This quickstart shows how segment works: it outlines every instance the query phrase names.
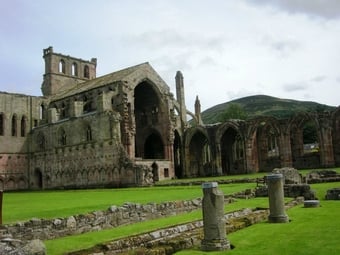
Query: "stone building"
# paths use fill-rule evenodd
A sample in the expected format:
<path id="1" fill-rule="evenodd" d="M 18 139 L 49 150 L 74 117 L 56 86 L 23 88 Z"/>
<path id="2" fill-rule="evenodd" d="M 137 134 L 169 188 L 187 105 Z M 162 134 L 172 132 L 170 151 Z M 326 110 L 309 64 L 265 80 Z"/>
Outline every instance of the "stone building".
<path id="1" fill-rule="evenodd" d="M 278 120 L 274 118 L 258 118 L 246 121 L 231 120 L 213 125 L 203 125 L 200 113 L 200 101 L 196 98 L 195 113 L 188 111 L 185 104 L 183 74 L 178 71 L 175 77 L 176 89 L 176 99 L 170 91 L 169 87 L 147 62 L 96 78 L 97 60 L 93 58 L 89 61 L 54 52 L 52 47 L 43 50 L 45 65 L 42 87 L 43 96 L 30 96 L 0 92 L 0 188 L 7 190 L 65 188 L 111 187 L 148 185 L 155 181 L 173 178 L 234 174 L 262 171 L 270 171 L 276 167 L 310 168 L 340 166 L 340 107 L 333 112 L 311 113 L 302 113 L 288 120 Z M 307 122 L 313 124 L 317 138 L 315 151 L 306 151 L 303 138 L 304 126 Z M 188 114 L 193 120 L 191 125 L 187 120 Z"/>

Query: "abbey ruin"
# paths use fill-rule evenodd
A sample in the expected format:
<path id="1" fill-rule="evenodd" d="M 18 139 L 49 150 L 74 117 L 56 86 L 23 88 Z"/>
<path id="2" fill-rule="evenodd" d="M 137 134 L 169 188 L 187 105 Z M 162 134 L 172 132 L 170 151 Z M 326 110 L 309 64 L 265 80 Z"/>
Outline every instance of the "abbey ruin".
<path id="1" fill-rule="evenodd" d="M 89 61 L 54 52 L 52 47 L 43 50 L 45 65 L 42 87 L 42 96 L 32 96 L 0 92 L 0 189 L 8 190 L 137 186 L 150 185 L 155 181 L 176 178 L 238 174 L 272 170 L 279 167 L 314 168 L 340 166 L 340 107 L 331 112 L 300 113 L 289 119 L 278 119 L 266 117 L 260 117 L 248 120 L 230 120 L 212 125 L 204 125 L 201 118 L 200 101 L 196 99 L 194 114 L 186 109 L 184 94 L 184 81 L 182 73 L 178 71 L 175 77 L 176 89 L 176 99 L 169 87 L 148 62 L 111 73 L 100 77 L 96 77 L 97 60 L 93 58 Z M 307 150 L 303 137 L 304 127 L 307 122 L 315 126 L 318 146 L 316 150 Z"/>

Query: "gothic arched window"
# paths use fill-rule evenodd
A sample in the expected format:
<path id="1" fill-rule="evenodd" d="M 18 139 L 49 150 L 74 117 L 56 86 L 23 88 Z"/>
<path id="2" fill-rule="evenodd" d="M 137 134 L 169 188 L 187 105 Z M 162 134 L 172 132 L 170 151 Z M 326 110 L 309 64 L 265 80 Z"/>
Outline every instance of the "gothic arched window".
<path id="1" fill-rule="evenodd" d="M 74 76 L 78 76 L 78 68 L 77 63 L 73 63 L 72 66 L 71 74 Z"/>
<path id="2" fill-rule="evenodd" d="M 84 77 L 86 78 L 90 78 L 89 69 L 88 65 L 85 65 L 84 68 Z"/>
<path id="3" fill-rule="evenodd" d="M 17 136 L 17 116 L 14 114 L 12 118 L 12 125 L 11 129 L 12 133 L 12 136 Z"/>
<path id="4" fill-rule="evenodd" d="M 66 70 L 65 66 L 65 62 L 62 58 L 59 63 L 59 71 L 60 73 L 64 73 L 65 75 Z"/>

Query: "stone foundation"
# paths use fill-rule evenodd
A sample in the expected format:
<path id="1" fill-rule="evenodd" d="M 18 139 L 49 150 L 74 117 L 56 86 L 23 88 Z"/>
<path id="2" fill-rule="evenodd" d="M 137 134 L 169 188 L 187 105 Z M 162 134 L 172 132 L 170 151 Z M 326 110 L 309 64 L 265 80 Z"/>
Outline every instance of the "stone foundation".
<path id="1" fill-rule="evenodd" d="M 312 200 L 317 199 L 315 193 L 310 187 L 308 184 L 287 184 L 289 185 L 284 185 L 284 196 L 286 197 L 290 197 L 294 198 L 303 196 L 305 200 Z M 266 186 L 261 186 L 256 188 L 255 192 L 255 196 L 258 197 L 267 197 L 268 195 L 268 187 Z"/>
<path id="2" fill-rule="evenodd" d="M 340 200 L 340 188 L 335 188 L 327 190 L 327 193 L 325 197 L 326 200 Z"/>
<path id="3" fill-rule="evenodd" d="M 144 254 L 165 254 L 170 255 L 184 249 L 190 249 L 196 246 L 199 246 L 203 238 L 203 221 L 196 221 L 189 223 L 175 226 L 170 228 L 158 230 L 143 234 L 112 241 L 102 244 L 101 244 L 89 249 L 70 253 L 67 255 L 90 255 L 97 254 L 103 255 Z M 232 233 L 244 228 L 263 221 L 267 219 L 270 211 L 266 209 L 255 210 L 248 208 L 228 213 L 224 216 L 226 227 L 226 234 Z M 301 199 L 296 199 L 286 204 L 286 210 L 303 202 Z M 231 243 L 231 248 L 234 248 Z"/>

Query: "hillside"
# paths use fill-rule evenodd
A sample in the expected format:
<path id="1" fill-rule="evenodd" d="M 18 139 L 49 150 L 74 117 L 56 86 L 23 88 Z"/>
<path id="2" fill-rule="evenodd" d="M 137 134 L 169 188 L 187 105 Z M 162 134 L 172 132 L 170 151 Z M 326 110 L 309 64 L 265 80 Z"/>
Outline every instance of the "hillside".
<path id="1" fill-rule="evenodd" d="M 250 118 L 258 116 L 273 116 L 279 118 L 287 118 L 298 112 L 321 111 L 326 111 L 335 109 L 336 107 L 326 105 L 308 101 L 299 101 L 295 100 L 278 98 L 264 95 L 255 95 L 234 100 L 214 106 L 202 112 L 202 119 L 205 124 L 212 124 L 221 121 L 222 115 L 231 104 L 236 104 L 240 106 L 247 115 L 247 118 Z"/>

